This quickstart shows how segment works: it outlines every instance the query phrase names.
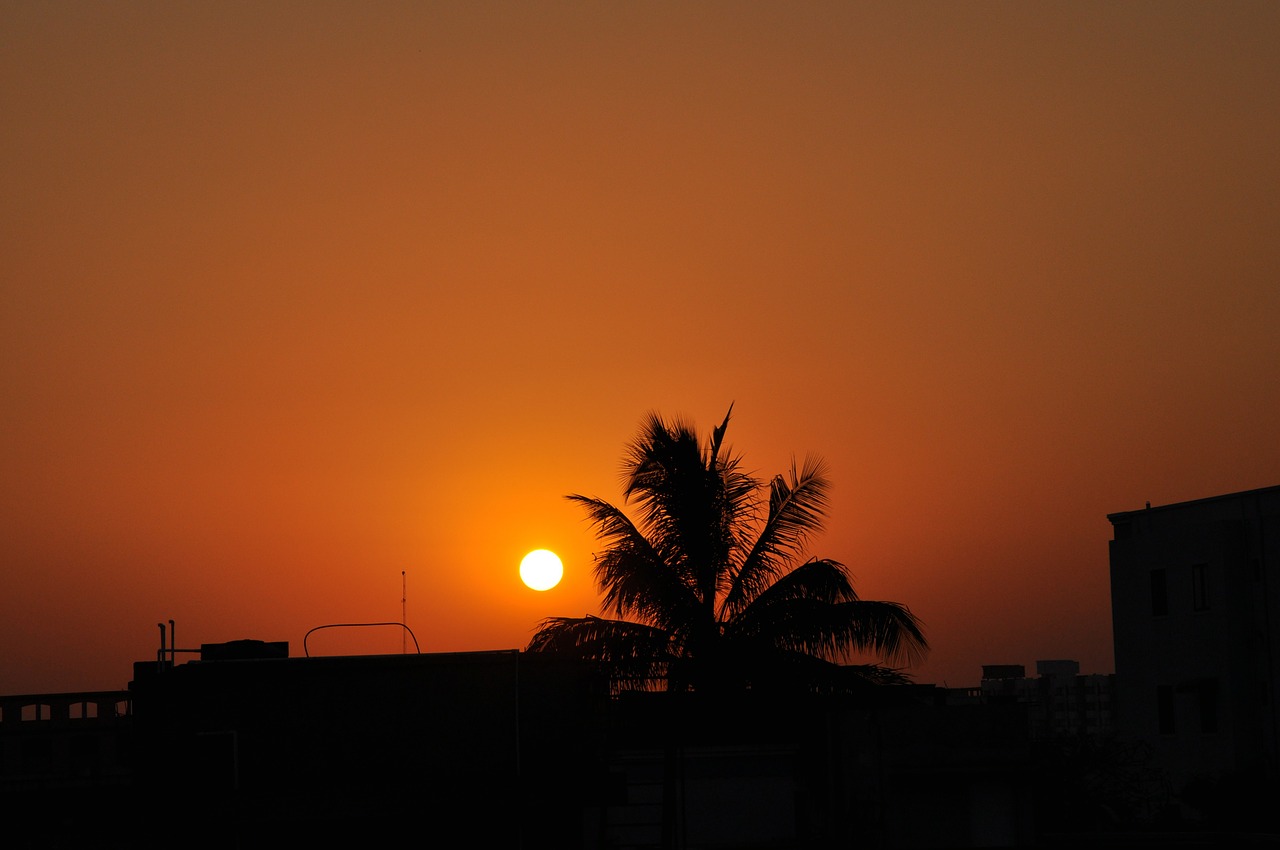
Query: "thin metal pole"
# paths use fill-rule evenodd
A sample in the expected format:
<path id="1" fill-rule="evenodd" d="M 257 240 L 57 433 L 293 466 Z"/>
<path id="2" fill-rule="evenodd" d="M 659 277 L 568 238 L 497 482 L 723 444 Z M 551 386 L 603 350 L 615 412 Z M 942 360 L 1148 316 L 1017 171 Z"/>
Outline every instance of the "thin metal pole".
<path id="1" fill-rule="evenodd" d="M 401 623 L 402 627 L 406 626 L 406 610 L 407 588 L 406 571 L 402 570 L 402 618 Z M 402 628 L 402 654 L 407 654 L 406 634 L 405 629 Z"/>

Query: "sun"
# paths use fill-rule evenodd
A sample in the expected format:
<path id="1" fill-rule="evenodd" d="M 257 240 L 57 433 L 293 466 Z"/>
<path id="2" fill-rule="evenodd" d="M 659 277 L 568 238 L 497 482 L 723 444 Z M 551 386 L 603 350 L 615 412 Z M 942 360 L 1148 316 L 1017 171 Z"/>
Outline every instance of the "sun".
<path id="1" fill-rule="evenodd" d="M 540 549 L 529 552 L 522 560 L 519 571 L 522 580 L 529 588 L 539 591 L 546 591 L 556 586 L 560 581 L 563 575 L 563 566 L 561 560 L 555 553 L 545 549 Z"/>

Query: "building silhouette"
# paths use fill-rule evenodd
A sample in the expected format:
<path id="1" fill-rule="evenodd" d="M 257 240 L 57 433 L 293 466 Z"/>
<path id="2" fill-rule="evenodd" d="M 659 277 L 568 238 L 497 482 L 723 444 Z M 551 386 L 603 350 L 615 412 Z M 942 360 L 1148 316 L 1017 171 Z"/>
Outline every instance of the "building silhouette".
<path id="1" fill-rule="evenodd" d="M 927 685 L 866 688 L 862 693 L 747 692 L 714 696 L 660 691 L 615 693 L 591 666 L 546 655 L 512 651 L 291 659 L 283 643 L 235 641 L 201 646 L 199 659 L 175 665 L 172 652 L 136 665 L 129 691 L 97 695 L 103 703 L 121 707 L 98 715 L 111 770 L 77 774 L 73 721 L 36 720 L 31 705 L 59 707 L 90 696 L 15 698 L 28 708 L 6 709 L 0 744 L 6 847 L 364 846 L 411 837 L 428 844 L 463 835 L 467 846 L 506 848 L 760 848 L 878 846 L 907 848 L 1025 846 L 1036 838 L 1034 777 L 1023 705 L 949 705 L 945 690 Z"/>
<path id="2" fill-rule="evenodd" d="M 1213 846 L 1251 832 L 1275 834 L 1280 739 L 1276 565 L 1280 538 L 1280 486 L 1108 515 L 1116 674 L 1082 676 L 1076 661 L 1039 660 L 1034 678 L 1020 665 L 986 665 L 980 687 L 884 686 L 838 692 L 752 690 L 730 695 L 618 690 L 590 664 L 517 651 L 290 658 L 287 643 L 243 640 L 179 650 L 163 643 L 155 660 L 136 663 L 128 691 L 0 696 L 0 799 L 5 847 L 320 846 L 442 842 L 463 836 L 467 846 L 534 848 L 926 848 L 1074 846 L 1087 835 L 1095 846 L 1149 846 L 1153 829 L 1176 831 L 1181 846 Z M 178 652 L 198 655 L 179 665 Z"/>
<path id="3" fill-rule="evenodd" d="M 93 691 L 68 693 L 0 695 L 0 845 L 18 847 L 54 847 L 72 839 L 91 840 L 103 834 L 126 835 L 134 799 L 131 694 L 127 691 Z"/>
<path id="4" fill-rule="evenodd" d="M 1280 487 L 1272 487 L 1107 515 L 1114 532 L 1109 548 L 1118 708 L 1117 723 L 1120 734 L 1147 747 L 1186 816 L 1239 820 L 1269 815 L 1275 800 L 1254 806 L 1255 795 L 1276 787 L 1280 720 L 1280 578 Z"/>
<path id="5" fill-rule="evenodd" d="M 1078 738 L 1086 738 L 1096 742 L 1108 742 L 1115 734 L 1114 710 L 1116 683 L 1114 674 L 1080 674 L 1079 662 L 1072 660 L 1041 660 L 1036 663 L 1037 677 L 1027 677 L 1024 665 L 984 665 L 978 693 L 986 702 L 1012 701 L 1026 706 L 1029 738 L 1034 742 Z"/>

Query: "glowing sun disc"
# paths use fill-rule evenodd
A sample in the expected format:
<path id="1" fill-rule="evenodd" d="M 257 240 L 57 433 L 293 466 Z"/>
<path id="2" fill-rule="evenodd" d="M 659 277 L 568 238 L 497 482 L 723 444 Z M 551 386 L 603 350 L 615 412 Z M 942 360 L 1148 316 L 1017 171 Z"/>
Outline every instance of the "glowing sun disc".
<path id="1" fill-rule="evenodd" d="M 543 549 L 538 549 L 527 554 L 522 560 L 519 571 L 521 579 L 529 588 L 539 591 L 549 590 L 559 583 L 563 575 L 563 566 L 559 557 L 553 552 Z"/>

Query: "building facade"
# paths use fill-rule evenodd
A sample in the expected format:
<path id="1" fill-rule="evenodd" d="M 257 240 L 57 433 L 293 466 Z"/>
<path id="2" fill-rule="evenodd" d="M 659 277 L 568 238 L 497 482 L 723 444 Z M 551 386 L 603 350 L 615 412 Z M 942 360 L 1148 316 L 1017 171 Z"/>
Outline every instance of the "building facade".
<path id="1" fill-rule="evenodd" d="M 1083 738 L 1098 742 L 1110 740 L 1115 731 L 1114 712 L 1115 676 L 1111 674 L 1080 674 L 1079 662 L 1072 660 L 1039 660 L 1036 665 L 1037 677 L 1027 677 L 1023 665 L 984 665 L 980 691 L 982 699 L 988 702 L 1011 701 L 1026 705 L 1030 740 L 1043 741 Z"/>
<path id="2" fill-rule="evenodd" d="M 759 690 L 716 695 L 657 691 L 613 694 L 594 668 L 564 659 L 515 651 L 348 657 L 290 657 L 284 643 L 201 644 L 199 660 L 176 665 L 164 657 L 136 664 L 128 692 L 1 697 L 0 840 L 19 846 L 198 846 L 277 847 L 456 843 L 479 847 L 640 850 L 883 846 L 904 848 L 1029 846 L 1035 842 L 1037 788 L 1022 705 L 948 705 L 944 691 L 927 685 L 871 686 L 856 694 Z M 81 739 L 92 728 L 105 737 L 95 750 L 120 772 L 93 775 Z"/>
<path id="3" fill-rule="evenodd" d="M 1280 576 L 1273 574 L 1280 562 L 1280 486 L 1107 515 L 1114 532 L 1109 546 L 1116 674 L 1118 687 L 1117 724 L 1121 736 L 1145 744 L 1175 790 L 1237 782 L 1244 789 L 1271 783 L 1277 778 L 1280 682 Z"/>

